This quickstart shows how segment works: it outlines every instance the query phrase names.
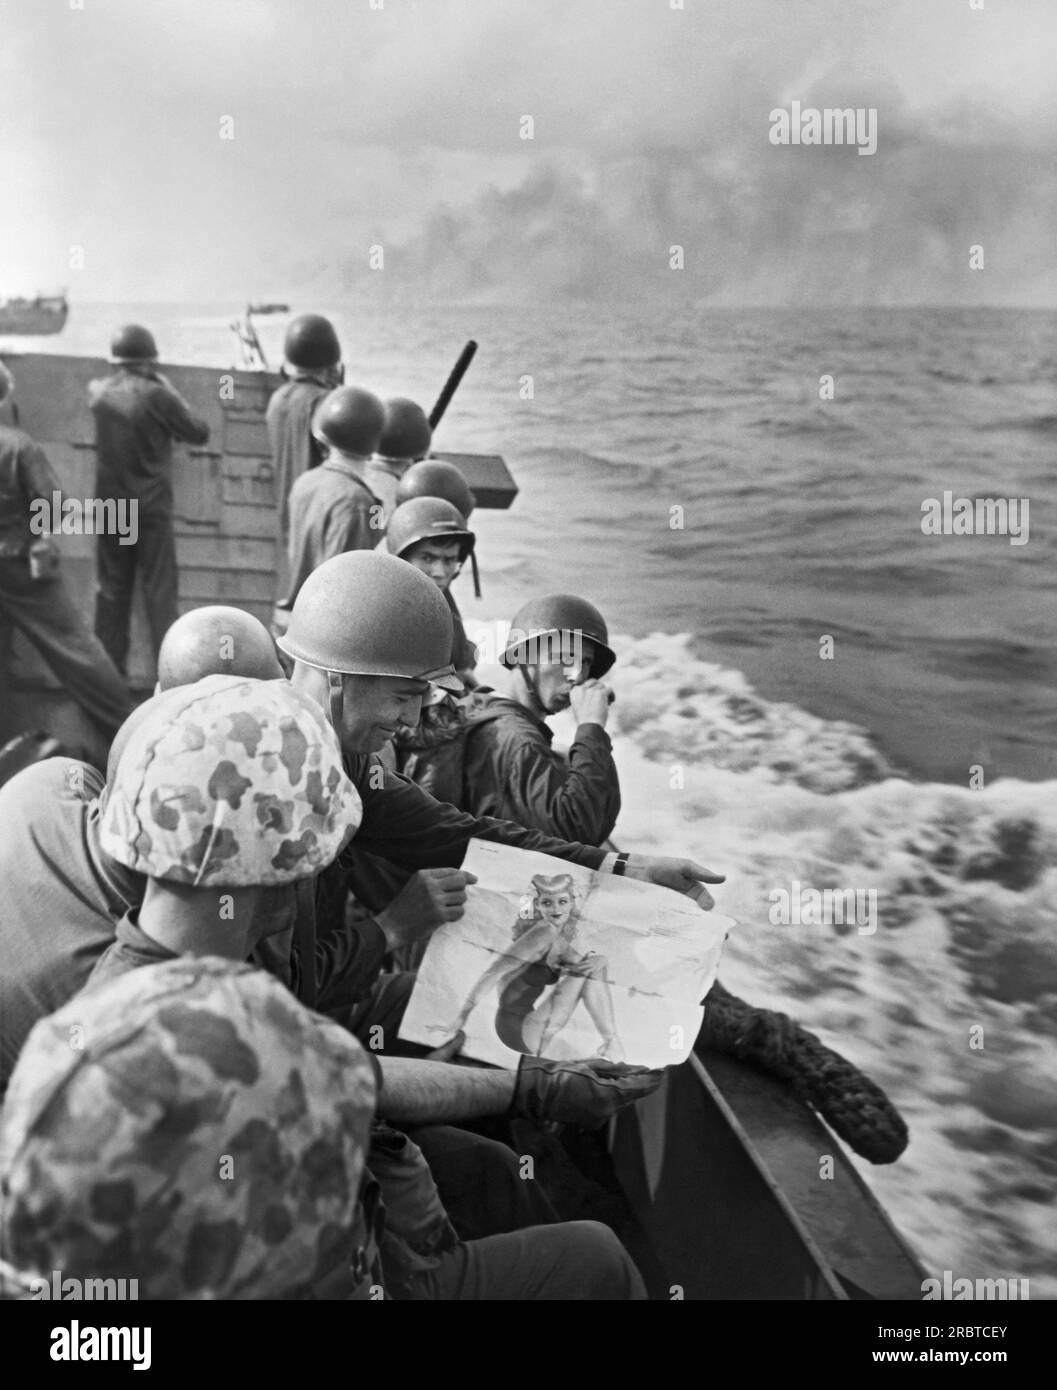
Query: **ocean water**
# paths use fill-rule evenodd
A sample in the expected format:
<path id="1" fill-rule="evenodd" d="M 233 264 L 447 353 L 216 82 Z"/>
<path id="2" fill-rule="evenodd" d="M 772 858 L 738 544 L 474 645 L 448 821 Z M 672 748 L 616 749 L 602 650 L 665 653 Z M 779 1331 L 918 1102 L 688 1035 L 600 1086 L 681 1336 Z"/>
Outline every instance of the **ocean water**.
<path id="1" fill-rule="evenodd" d="M 690 855 L 728 876 L 715 898 L 741 924 L 728 944 L 720 977 L 747 1000 L 788 1011 L 883 1084 L 911 1126 L 909 1151 L 891 1168 L 860 1167 L 932 1275 L 1030 1278 L 1032 1298 L 1057 1297 L 1057 908 L 1057 526 L 1055 508 L 1057 313 L 986 310 L 720 311 L 671 303 L 658 307 L 449 305 L 295 306 L 332 313 L 344 342 L 348 381 L 431 403 L 466 338 L 481 349 L 435 440 L 439 448 L 503 453 L 522 490 L 509 512 L 475 514 L 485 594 L 476 602 L 466 576 L 455 587 L 470 628 L 506 617 L 532 592 L 574 590 L 599 604 L 615 634 L 613 730 L 625 801 L 615 838 L 624 846 Z M 133 317 L 154 326 L 166 359 L 228 366 L 234 359 L 226 306 L 78 306 L 61 337 L 18 346 L 98 355 L 114 324 Z M 924 536 L 921 503 L 944 494 L 1029 499 L 1027 544 L 1000 535 Z M 771 894 L 796 880 L 806 887 L 877 890 L 877 928 L 771 925 Z M 284 319 L 259 321 L 266 350 L 278 362 Z M 822 374 L 834 376 L 834 400 L 819 400 Z M 819 659 L 822 637 L 832 637 L 833 660 Z"/>

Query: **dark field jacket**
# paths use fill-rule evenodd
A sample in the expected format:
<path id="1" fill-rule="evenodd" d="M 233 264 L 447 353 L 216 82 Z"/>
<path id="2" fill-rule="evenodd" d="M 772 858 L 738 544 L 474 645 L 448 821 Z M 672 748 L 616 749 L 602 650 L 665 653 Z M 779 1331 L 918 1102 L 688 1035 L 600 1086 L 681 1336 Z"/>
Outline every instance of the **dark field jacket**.
<path id="1" fill-rule="evenodd" d="M 579 724 L 567 761 L 552 749 L 553 734 L 546 724 L 512 700 L 493 695 L 488 708 L 502 710 L 501 716 L 471 727 L 467 735 L 464 768 L 464 807 L 475 815 L 501 818 L 540 832 L 594 846 L 600 845 L 611 835 L 620 811 L 620 788 L 610 739 L 604 728 L 596 724 Z"/>

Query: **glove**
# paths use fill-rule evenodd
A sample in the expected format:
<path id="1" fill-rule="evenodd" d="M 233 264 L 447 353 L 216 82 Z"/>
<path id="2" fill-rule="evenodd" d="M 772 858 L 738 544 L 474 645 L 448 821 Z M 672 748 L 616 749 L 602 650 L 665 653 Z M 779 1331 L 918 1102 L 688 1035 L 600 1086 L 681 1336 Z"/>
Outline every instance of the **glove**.
<path id="1" fill-rule="evenodd" d="M 591 1129 L 599 1128 L 621 1109 L 656 1090 L 663 1078 L 663 1072 L 601 1060 L 581 1061 L 556 1061 L 535 1057 L 521 1057 L 510 1114 L 524 1117 L 539 1123 L 550 1121 L 570 1122 Z"/>

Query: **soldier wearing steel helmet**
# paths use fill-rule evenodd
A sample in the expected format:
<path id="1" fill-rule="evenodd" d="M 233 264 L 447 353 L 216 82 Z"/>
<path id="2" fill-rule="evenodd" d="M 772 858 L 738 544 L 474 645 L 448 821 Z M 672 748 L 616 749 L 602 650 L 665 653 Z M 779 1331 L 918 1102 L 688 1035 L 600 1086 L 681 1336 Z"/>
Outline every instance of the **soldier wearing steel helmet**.
<path id="1" fill-rule="evenodd" d="M 276 636 L 284 630 L 289 612 L 305 579 L 325 560 L 347 551 L 374 548 L 382 537 L 383 506 L 364 480 L 364 470 L 377 444 L 384 421 L 384 408 L 379 397 L 360 387 L 342 386 L 329 393 L 320 403 L 312 420 L 312 433 L 327 451 L 322 465 L 298 476 L 291 489 L 289 499 L 288 583 L 277 604 L 274 625 Z"/>
<path id="2" fill-rule="evenodd" d="M 111 343 L 111 361 L 117 368 L 110 376 L 89 383 L 89 402 L 95 420 L 97 457 L 96 496 L 101 499 L 135 501 L 138 532 L 134 543 L 126 544 L 127 538 L 102 533 L 97 540 L 98 587 L 95 620 L 95 632 L 122 675 L 127 675 L 131 605 L 136 574 L 140 575 L 155 658 L 167 629 L 177 617 L 178 578 L 173 527 L 172 441 L 203 445 L 208 442 L 210 430 L 157 368 L 158 350 L 152 334 L 141 325 L 131 324 L 120 329 Z"/>
<path id="3" fill-rule="evenodd" d="M 99 850 L 110 860 L 146 881 L 142 897 L 118 922 L 114 941 L 93 966 L 93 981 L 191 949 L 243 961 L 276 930 L 288 934 L 296 913 L 294 886 L 325 869 L 358 826 L 363 808 L 358 794 L 342 769 L 339 745 L 317 706 L 294 692 L 285 681 L 215 676 L 163 693 L 135 714 L 108 782 L 99 828 Z"/>
<path id="4" fill-rule="evenodd" d="M 414 464 L 403 474 L 397 487 L 394 502 L 396 506 L 415 498 L 430 497 L 441 498 L 454 506 L 468 522 L 475 508 L 475 498 L 461 470 L 455 465 L 440 459 L 427 459 Z"/>
<path id="5" fill-rule="evenodd" d="M 476 649 L 467 638 L 459 609 L 451 592 L 451 584 L 469 558 L 474 556 L 476 538 L 461 513 L 450 503 L 441 498 L 421 497 L 400 504 L 389 517 L 384 543 L 386 551 L 413 565 L 433 581 L 441 591 L 450 610 L 453 624 L 452 664 L 465 684 L 473 683 L 471 674 L 477 659 Z"/>
<path id="6" fill-rule="evenodd" d="M 388 520 L 396 504 L 397 489 L 404 475 L 416 461 L 426 459 L 432 440 L 432 428 L 422 407 L 408 398 L 394 397 L 385 401 L 386 419 L 375 455 L 367 466 L 365 472 L 366 482 L 383 503 L 385 520 Z"/>
<path id="7" fill-rule="evenodd" d="M 270 634 L 260 621 L 244 610 L 224 605 L 207 605 L 190 610 L 175 622 L 166 633 L 159 652 L 156 693 L 192 683 L 208 675 L 217 674 L 246 676 L 258 679 L 280 679 L 283 675 Z"/>
<path id="8" fill-rule="evenodd" d="M 619 778 L 607 729 L 611 693 L 604 679 L 616 661 L 604 619 L 595 606 L 575 595 L 555 594 L 529 601 L 515 615 L 501 662 L 510 674 L 505 689 L 489 698 L 489 711 L 497 717 L 470 725 L 466 735 L 461 806 L 476 815 L 498 816 L 550 834 L 601 846 L 613 831 L 620 809 Z M 571 707 L 578 725 L 567 759 L 555 752 L 546 719 Z"/>
<path id="9" fill-rule="evenodd" d="M 284 598 L 288 582 L 287 551 L 289 537 L 288 502 L 290 491 L 296 479 L 309 469 L 318 466 L 325 456 L 325 447 L 312 436 L 311 425 L 316 408 L 325 396 L 342 382 L 341 347 L 335 329 L 328 319 L 316 314 L 307 314 L 295 318 L 287 329 L 284 345 L 284 373 L 287 379 L 271 396 L 266 411 L 266 424 L 275 470 L 274 483 L 277 512 L 277 557 L 278 595 Z"/>

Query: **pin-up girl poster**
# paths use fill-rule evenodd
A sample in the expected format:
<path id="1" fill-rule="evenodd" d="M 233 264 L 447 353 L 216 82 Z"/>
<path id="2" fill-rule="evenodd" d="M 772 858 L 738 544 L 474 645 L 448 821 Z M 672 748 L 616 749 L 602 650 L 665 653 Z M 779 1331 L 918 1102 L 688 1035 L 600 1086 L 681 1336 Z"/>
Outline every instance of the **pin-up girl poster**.
<path id="1" fill-rule="evenodd" d="M 611 1061 L 624 1061 L 624 1050 L 617 1035 L 606 956 L 588 946 L 580 922 L 586 893 L 567 872 L 554 875 L 534 874 L 515 927 L 513 942 L 493 961 L 472 986 L 454 1027 L 461 1030 L 483 999 L 495 990 L 499 996 L 494 1030 L 503 1043 L 522 1054 L 549 1056 L 549 1048 L 582 1004 L 601 1038 L 597 1054 Z"/>

